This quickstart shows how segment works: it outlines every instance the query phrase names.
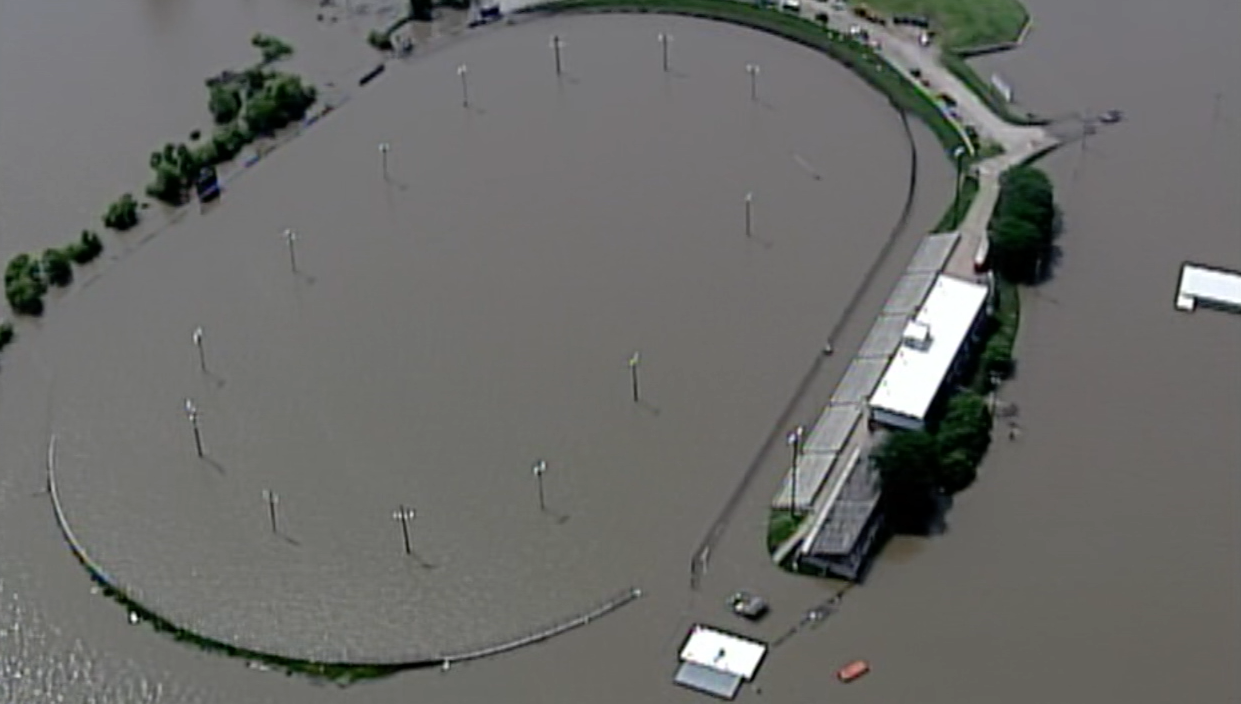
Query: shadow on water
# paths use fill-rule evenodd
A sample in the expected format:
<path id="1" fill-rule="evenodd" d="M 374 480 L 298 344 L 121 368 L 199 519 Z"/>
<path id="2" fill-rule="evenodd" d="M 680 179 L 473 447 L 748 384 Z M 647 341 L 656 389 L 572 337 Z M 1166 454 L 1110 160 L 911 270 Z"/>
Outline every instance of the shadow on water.
<path id="1" fill-rule="evenodd" d="M 223 465 L 209 455 L 205 455 L 201 458 L 203 463 L 208 465 L 221 475 L 226 475 L 227 471 Z"/>

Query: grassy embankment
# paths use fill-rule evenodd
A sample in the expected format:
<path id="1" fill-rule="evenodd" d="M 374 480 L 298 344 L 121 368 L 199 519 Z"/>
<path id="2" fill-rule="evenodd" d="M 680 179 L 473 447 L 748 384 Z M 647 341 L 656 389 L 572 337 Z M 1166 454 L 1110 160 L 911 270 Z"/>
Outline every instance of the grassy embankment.
<path id="1" fill-rule="evenodd" d="M 966 62 L 964 55 L 990 49 L 999 49 L 1018 41 L 1030 20 L 1029 13 L 1019 0 L 867 0 L 851 3 L 856 6 L 863 5 L 887 17 L 894 15 L 916 15 L 930 18 L 933 30 L 939 32 L 938 43 L 942 47 L 941 62 L 995 112 L 1014 124 L 1041 124 L 1046 121 L 1031 114 L 1013 110 L 994 87 L 975 72 Z"/>

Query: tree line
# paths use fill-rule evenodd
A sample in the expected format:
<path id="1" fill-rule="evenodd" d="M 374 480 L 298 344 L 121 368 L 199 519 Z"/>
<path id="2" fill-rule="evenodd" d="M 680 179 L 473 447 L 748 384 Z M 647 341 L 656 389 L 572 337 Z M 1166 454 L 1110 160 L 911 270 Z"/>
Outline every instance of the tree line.
<path id="1" fill-rule="evenodd" d="M 296 75 L 269 69 L 269 65 L 292 54 L 294 49 L 286 42 L 268 35 L 255 34 L 250 42 L 263 56 L 258 64 L 239 72 L 226 71 L 205 81 L 209 92 L 208 107 L 215 124 L 214 133 L 204 138 L 197 129 L 191 133 L 189 143 L 167 144 L 148 157 L 154 177 L 145 190 L 147 195 L 169 205 L 182 205 L 188 200 L 191 188 L 204 170 L 231 160 L 258 137 L 269 136 L 304 117 L 317 98 L 317 90 Z M 73 264 L 83 265 L 97 258 L 104 248 L 97 232 L 86 230 L 74 241 L 63 247 L 46 249 L 41 255 L 19 254 L 9 261 L 5 270 L 5 296 L 14 314 L 40 317 L 44 309 L 43 299 L 51 287 L 65 287 L 73 281 Z M 107 206 L 101 220 L 106 228 L 120 232 L 129 230 L 139 224 L 141 206 L 131 193 L 125 193 Z M 0 338 L 7 345 L 15 335 L 10 323 L 3 323 Z"/>
<path id="2" fill-rule="evenodd" d="M 977 360 L 976 379 L 972 389 L 958 391 L 946 400 L 941 417 L 932 419 L 924 431 L 897 430 L 890 433 L 871 457 L 880 477 L 886 513 L 892 526 L 900 532 L 923 533 L 936 513 L 940 497 L 957 493 L 971 485 L 990 443 L 994 417 L 982 393 L 1014 372 L 1012 353 L 1016 330 L 1016 314 L 1000 312 L 1015 307 L 1002 300 L 992 302 L 998 316 L 987 321 L 988 337 Z M 1016 286 L 1036 284 L 1045 279 L 1055 253 L 1054 242 L 1060 221 L 1051 181 L 1040 169 L 1019 165 L 1001 176 L 999 197 L 988 226 L 990 264 L 1001 285 L 996 288 L 1000 297 L 1017 295 Z"/>

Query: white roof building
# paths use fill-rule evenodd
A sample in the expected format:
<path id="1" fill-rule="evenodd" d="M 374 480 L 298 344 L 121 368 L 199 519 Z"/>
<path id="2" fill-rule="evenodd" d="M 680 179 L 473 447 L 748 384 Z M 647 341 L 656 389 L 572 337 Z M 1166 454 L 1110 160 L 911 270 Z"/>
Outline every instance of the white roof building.
<path id="1" fill-rule="evenodd" d="M 680 654 L 681 663 L 674 680 L 677 684 L 726 699 L 734 698 L 742 682 L 753 678 L 767 651 L 767 645 L 700 625 L 695 625 L 685 643 Z"/>
<path id="2" fill-rule="evenodd" d="M 889 426 L 916 430 L 924 428 L 926 417 L 944 382 L 950 375 L 961 351 L 983 317 L 989 294 L 987 286 L 939 274 L 915 316 L 906 326 L 901 344 L 869 399 L 871 419 Z"/>
<path id="3" fill-rule="evenodd" d="M 1175 306 L 1178 310 L 1193 311 L 1200 302 L 1206 306 L 1241 312 L 1241 274 L 1187 263 L 1183 265 Z"/>

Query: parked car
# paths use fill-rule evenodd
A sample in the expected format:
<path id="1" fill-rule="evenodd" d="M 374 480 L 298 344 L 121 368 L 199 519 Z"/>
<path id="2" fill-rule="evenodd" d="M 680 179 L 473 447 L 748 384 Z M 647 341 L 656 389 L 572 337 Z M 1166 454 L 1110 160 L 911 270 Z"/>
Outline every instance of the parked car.
<path id="1" fill-rule="evenodd" d="M 746 591 L 738 591 L 729 598 L 728 605 L 735 615 L 754 621 L 761 619 L 770 610 L 766 600 L 761 597 Z"/>
<path id="2" fill-rule="evenodd" d="M 781 5 L 781 9 L 788 12 L 799 13 L 801 8 L 801 0 L 782 0 Z"/>

